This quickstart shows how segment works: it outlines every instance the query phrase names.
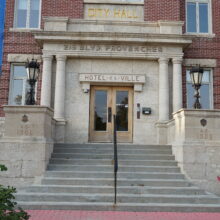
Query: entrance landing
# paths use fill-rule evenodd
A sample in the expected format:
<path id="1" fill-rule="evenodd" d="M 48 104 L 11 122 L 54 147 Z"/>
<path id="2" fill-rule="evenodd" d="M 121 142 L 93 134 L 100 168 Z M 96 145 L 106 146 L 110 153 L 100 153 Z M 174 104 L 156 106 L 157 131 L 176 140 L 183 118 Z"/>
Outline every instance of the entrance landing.
<path id="1" fill-rule="evenodd" d="M 181 220 L 219 220 L 220 218 L 220 213 L 182 213 L 156 212 L 158 213 L 152 212 L 146 212 L 148 213 L 140 212 L 111 212 L 83 211 L 58 211 L 52 210 L 48 211 L 48 210 L 44 211 L 40 210 L 29 210 L 28 212 L 31 216 L 30 220 L 74 220 L 128 220 Z"/>

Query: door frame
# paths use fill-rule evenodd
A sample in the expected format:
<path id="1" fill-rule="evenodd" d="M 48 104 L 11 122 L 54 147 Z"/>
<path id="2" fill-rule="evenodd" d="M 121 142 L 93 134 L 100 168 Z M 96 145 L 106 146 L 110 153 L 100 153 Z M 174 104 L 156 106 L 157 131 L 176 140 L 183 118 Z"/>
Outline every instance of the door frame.
<path id="1" fill-rule="evenodd" d="M 133 104 L 134 94 L 133 87 L 131 86 L 103 86 L 93 85 L 95 86 L 91 86 L 90 95 L 89 117 L 89 142 L 108 142 L 112 143 L 113 141 L 113 116 L 116 112 L 116 92 L 119 91 L 128 91 L 128 131 L 117 131 L 117 136 L 118 142 L 131 143 L 133 142 Z M 107 120 L 106 131 L 95 131 L 94 128 L 94 122 L 95 116 L 94 118 L 95 110 L 94 112 L 95 102 L 95 91 L 97 91 L 98 90 L 103 90 L 107 91 Z M 108 107 L 112 107 L 112 114 L 111 121 L 109 124 L 108 119 Z"/>

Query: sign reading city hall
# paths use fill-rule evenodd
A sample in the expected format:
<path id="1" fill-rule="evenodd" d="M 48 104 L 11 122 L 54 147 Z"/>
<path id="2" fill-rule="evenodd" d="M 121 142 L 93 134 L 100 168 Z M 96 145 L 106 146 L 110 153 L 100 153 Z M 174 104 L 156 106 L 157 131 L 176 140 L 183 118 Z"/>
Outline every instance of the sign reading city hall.
<path id="1" fill-rule="evenodd" d="M 143 21 L 144 19 L 144 9 L 142 5 L 124 5 L 114 4 L 116 5 L 110 4 L 85 4 L 84 11 L 84 18 L 90 20 L 103 20 L 132 21 Z"/>

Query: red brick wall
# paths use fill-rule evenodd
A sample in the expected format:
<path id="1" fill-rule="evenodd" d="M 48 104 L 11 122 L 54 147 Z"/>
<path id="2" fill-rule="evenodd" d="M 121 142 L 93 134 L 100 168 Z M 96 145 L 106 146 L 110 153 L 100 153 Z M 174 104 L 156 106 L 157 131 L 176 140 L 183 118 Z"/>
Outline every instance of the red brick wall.
<path id="1" fill-rule="evenodd" d="M 6 6 L 5 29 L 4 51 L 2 72 L 4 72 L 0 78 L 0 117 L 5 115 L 2 110 L 2 105 L 8 104 L 9 87 L 10 75 L 10 63 L 7 62 L 7 55 L 11 53 L 30 54 L 42 54 L 31 33 L 25 32 L 15 32 L 9 31 L 9 28 L 13 28 L 14 14 L 14 4 L 15 0 L 7 0 Z M 82 18 L 83 14 L 83 0 L 42 0 L 42 17 L 47 16 L 66 16 L 72 18 Z M 38 88 L 37 99 L 39 103 L 40 95 L 41 78 L 38 84 Z M 41 19 L 42 23 L 43 25 L 43 19 Z"/>
<path id="2" fill-rule="evenodd" d="M 41 50 L 35 42 L 33 37 L 30 33 L 20 32 L 10 32 L 9 29 L 13 27 L 14 13 L 14 0 L 7 0 L 6 13 L 5 35 L 3 65 L 3 74 L 0 79 L 0 116 L 3 116 L 2 105 L 7 104 L 8 102 L 9 85 L 10 75 L 10 65 L 7 61 L 7 54 L 12 53 L 18 53 L 41 54 Z M 192 45 L 185 50 L 185 58 L 201 58 L 218 59 L 218 66 L 214 70 L 214 107 L 220 109 L 220 18 L 220 0 L 212 0 L 213 28 L 213 32 L 216 36 L 213 38 L 194 38 Z M 185 21 L 185 0 L 145 0 L 145 21 L 172 20 L 176 21 L 180 20 Z M 72 18 L 83 18 L 83 0 L 42 0 L 42 16 L 64 16 Z M 185 90 L 185 71 L 184 69 L 183 78 L 183 86 L 184 104 L 186 103 Z M 40 91 L 41 79 L 38 84 L 39 85 L 37 97 L 39 103 L 40 94 L 39 89 Z"/>
<path id="3" fill-rule="evenodd" d="M 212 0 L 212 12 L 213 30 L 213 34 L 215 34 L 215 37 L 208 38 L 206 37 L 196 37 L 193 39 L 193 43 L 184 51 L 184 58 L 190 58 L 211 59 L 216 59 L 217 61 L 217 67 L 213 69 L 213 80 L 214 104 L 214 108 L 219 109 L 220 109 L 220 1 L 218 0 Z M 181 7 L 181 19 L 185 21 L 185 8 L 186 7 Z M 186 92 L 185 84 L 183 84 L 184 89 L 183 93 L 184 97 L 184 106 L 186 103 L 185 90 Z M 182 1 L 181 4 L 182 6 L 184 5 L 184 1 Z M 185 78 L 183 78 L 183 83 L 185 82 Z M 185 73 L 182 76 L 185 77 Z"/>
<path id="4" fill-rule="evenodd" d="M 144 6 L 145 14 L 145 20 L 148 21 L 167 20 L 172 20 L 176 21 L 180 20 L 180 4 L 181 0 L 145 0 L 145 8 Z"/>
<path id="5" fill-rule="evenodd" d="M 83 0 L 43 0 L 42 9 L 42 15 L 45 16 L 63 16 L 73 18 L 82 18 L 83 16 Z"/>

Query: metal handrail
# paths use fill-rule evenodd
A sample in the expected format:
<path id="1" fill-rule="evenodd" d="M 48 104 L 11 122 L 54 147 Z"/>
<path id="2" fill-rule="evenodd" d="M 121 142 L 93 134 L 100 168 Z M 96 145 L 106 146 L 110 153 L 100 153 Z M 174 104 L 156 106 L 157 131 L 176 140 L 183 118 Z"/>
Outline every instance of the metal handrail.
<path id="1" fill-rule="evenodd" d="M 114 204 L 118 203 L 117 202 L 117 180 L 118 164 L 118 160 L 117 145 L 117 132 L 116 119 L 116 115 L 113 116 L 114 120 L 114 129 L 113 133 L 114 147 Z"/>

